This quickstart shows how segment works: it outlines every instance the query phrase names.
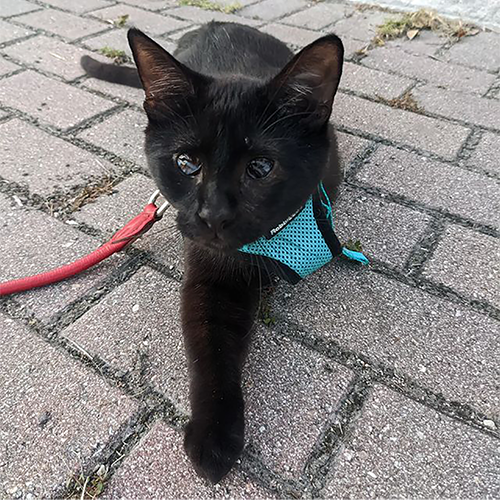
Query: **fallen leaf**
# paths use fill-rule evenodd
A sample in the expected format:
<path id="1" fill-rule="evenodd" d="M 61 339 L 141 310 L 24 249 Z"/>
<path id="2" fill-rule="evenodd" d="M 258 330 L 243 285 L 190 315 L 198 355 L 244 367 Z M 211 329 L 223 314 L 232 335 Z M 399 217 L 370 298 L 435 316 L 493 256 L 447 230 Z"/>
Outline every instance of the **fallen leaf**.
<path id="1" fill-rule="evenodd" d="M 412 40 L 418 35 L 419 31 L 418 29 L 412 29 L 407 32 L 407 37 L 411 40 Z"/>

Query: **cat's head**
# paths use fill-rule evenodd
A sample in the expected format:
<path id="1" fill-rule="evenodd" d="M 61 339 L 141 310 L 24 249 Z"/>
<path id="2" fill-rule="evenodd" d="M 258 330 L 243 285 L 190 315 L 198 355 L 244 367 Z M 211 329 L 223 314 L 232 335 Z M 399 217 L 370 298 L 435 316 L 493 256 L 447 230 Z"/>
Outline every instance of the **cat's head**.
<path id="1" fill-rule="evenodd" d="M 146 153 L 150 169 L 161 192 L 178 211 L 178 226 L 184 236 L 213 249 L 232 251 L 261 237 L 301 207 L 321 180 L 329 152 L 328 120 L 342 71 L 343 49 L 341 41 L 334 35 L 323 37 L 302 50 L 273 78 L 266 82 L 236 76 L 220 79 L 204 76 L 189 69 L 140 31 L 130 30 L 129 39 L 146 96 L 144 107 L 149 119 L 146 135 Z"/>

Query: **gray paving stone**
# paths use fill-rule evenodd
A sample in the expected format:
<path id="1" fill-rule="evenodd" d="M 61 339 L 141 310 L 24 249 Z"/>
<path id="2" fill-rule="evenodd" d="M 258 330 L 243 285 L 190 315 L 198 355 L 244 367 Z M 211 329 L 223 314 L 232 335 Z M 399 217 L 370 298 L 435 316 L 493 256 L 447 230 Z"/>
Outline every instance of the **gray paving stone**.
<path id="1" fill-rule="evenodd" d="M 457 226 L 449 226 L 431 258 L 426 264 L 423 272 L 424 276 L 434 281 L 445 285 L 457 291 L 462 295 L 469 298 L 484 300 L 499 308 L 500 308 L 500 243 L 498 239 Z"/>
<path id="2" fill-rule="evenodd" d="M 123 29 L 116 29 L 97 36 L 89 38 L 82 42 L 88 48 L 98 51 L 104 47 L 108 47 L 117 50 L 123 50 L 132 60 L 132 52 L 129 46 L 127 38 L 127 31 Z"/>
<path id="3" fill-rule="evenodd" d="M 45 31 L 53 33 L 70 40 L 73 40 L 108 29 L 106 25 L 95 20 L 81 17 L 68 13 L 53 9 L 46 9 L 46 10 L 25 15 L 16 18 L 17 21 L 35 29 L 42 29 Z"/>
<path id="4" fill-rule="evenodd" d="M 489 99 L 473 95 L 436 88 L 429 85 L 413 89 L 412 93 L 418 104 L 428 112 L 454 119 L 461 120 L 483 126 L 496 129 L 500 129 L 500 101 L 495 99 Z"/>
<path id="5" fill-rule="evenodd" d="M 467 37 L 461 40 L 460 43 L 455 44 L 447 51 L 442 55 L 445 60 L 460 64 L 482 68 L 492 71 L 498 71 L 500 68 L 500 34 L 491 32 L 482 32 L 477 35 L 472 37 Z"/>
<path id="6" fill-rule="evenodd" d="M 177 46 L 177 42 L 175 38 L 172 37 L 178 34 L 177 33 L 176 31 L 174 35 L 165 35 L 164 37 L 160 38 L 156 38 L 155 41 L 160 45 L 168 52 L 172 55 Z M 198 26 L 194 25 L 189 28 L 185 30 L 181 30 L 185 32 L 193 30 Z"/>
<path id="7" fill-rule="evenodd" d="M 142 106 L 145 95 L 143 90 L 118 84 L 116 84 L 93 78 L 87 78 L 81 85 L 82 88 L 97 91 L 107 95 L 107 96 L 114 97 L 121 99 L 137 106 Z"/>
<path id="8" fill-rule="evenodd" d="M 174 7 L 178 5 L 178 0 L 121 0 L 121 3 L 123 3 L 155 11 L 161 10 L 170 7 Z"/>
<path id="9" fill-rule="evenodd" d="M 106 47 L 123 51 L 128 55 L 132 62 L 132 52 L 129 46 L 127 38 L 127 31 L 122 29 L 116 29 L 95 37 L 89 38 L 82 43 L 89 48 L 98 51 Z M 168 51 L 172 51 L 176 46 L 170 41 L 163 40 L 155 35 L 155 41 Z"/>
<path id="10" fill-rule="evenodd" d="M 17 70 L 22 69 L 17 65 L 1 57 L 0 58 L 0 76 L 3 76 L 13 72 Z"/>
<path id="11" fill-rule="evenodd" d="M 225 6 L 233 6 L 236 4 L 241 7 L 245 7 L 249 5 L 254 4 L 262 0 L 239 0 L 236 2 L 233 0 L 218 0 L 218 4 Z"/>
<path id="12" fill-rule="evenodd" d="M 192 25 L 188 27 L 188 28 L 177 31 L 175 33 L 168 35 L 168 39 L 173 41 L 176 42 L 184 35 L 189 32 L 193 31 L 202 26 L 198 25 Z"/>
<path id="13" fill-rule="evenodd" d="M 386 41 L 386 47 L 395 48 L 411 54 L 425 56 L 434 56 L 435 53 L 447 43 L 448 39 L 444 36 L 440 36 L 434 32 L 430 31 L 421 31 L 414 39 L 410 40 L 406 37 L 398 38 L 394 40 Z"/>
<path id="14" fill-rule="evenodd" d="M 236 2 L 233 0 L 218 0 L 217 4 L 222 5 L 226 7 L 230 6 L 234 7 L 236 3 L 239 7 L 239 9 L 248 5 L 251 5 L 259 2 L 263 0 L 243 0 Z"/>
<path id="15" fill-rule="evenodd" d="M 381 104 L 374 103 L 367 100 L 340 93 L 336 97 L 333 112 L 332 121 L 336 124 L 379 136 L 404 144 L 434 152 L 434 153 L 451 159 L 455 157 L 469 133 L 468 128 L 391 107 Z"/>
<path id="16" fill-rule="evenodd" d="M 449 399 L 465 402 L 495 418 L 500 416 L 498 324 L 480 314 L 341 261 L 322 270 L 297 287 L 279 287 L 274 307 L 308 331 L 336 340 L 344 348 L 379 361 Z M 356 428 L 356 446 L 342 451 L 324 496 L 443 496 L 494 497 L 500 490 L 491 448 L 480 440 L 490 439 L 412 402 L 379 388 L 382 394 L 376 412 L 371 398 Z M 8 421 L 0 431 L 0 447 L 34 436 L 24 454 L 13 451 L 13 460 L 0 460 L 0 498 L 15 487 L 14 495 L 29 499 L 27 481 L 49 487 L 64 483 L 70 474 L 64 465 L 66 456 L 82 450 L 83 460 L 109 438 L 108 424 L 112 419 L 114 431 L 137 407 L 114 419 L 124 405 L 107 406 L 101 397 L 103 382 L 90 371 L 74 382 L 73 362 L 62 352 L 48 348 L 64 365 L 63 371 L 51 363 L 31 386 L 18 374 L 26 358 L 40 367 L 45 353 L 27 342 L 31 334 L 23 330 L 18 336 L 31 349 L 26 356 L 13 340 L 12 352 L 0 349 L 1 365 L 16 380 L 11 391 L 42 393 L 43 405 L 26 398 L 20 407 L 10 393 L 3 413 L 1 393 L 10 385 L 0 383 L 0 412 Z M 247 406 L 247 441 L 267 466 L 287 478 L 298 478 L 316 440 L 333 415 L 352 375 L 348 371 L 258 325 L 244 377 Z M 87 350 L 101 354 L 119 369 L 144 378 L 187 413 L 188 383 L 178 316 L 179 284 L 145 267 L 82 317 L 66 335 Z M 499 226 L 498 189 L 493 179 L 383 146 L 356 178 L 362 182 L 491 226 Z M 159 422 L 124 462 L 105 493 L 108 498 L 129 498 L 142 491 L 146 496 L 265 498 L 270 495 L 236 472 L 215 489 L 196 479 L 182 452 L 182 437 Z M 44 197 L 107 173 L 100 168 L 113 166 L 14 118 L 0 125 L 0 175 Z M 0 278 L 29 274 L 73 260 L 102 243 L 40 212 L 18 207 L 15 198 L 0 195 Z M 429 218 L 415 211 L 351 188 L 343 191 L 334 209 L 340 238 L 360 239 L 370 256 L 400 269 Z M 84 91 L 28 72 L 0 81 L 0 102 L 57 127 L 68 127 L 115 105 L 106 98 L 96 102 L 90 89 L 140 105 L 143 91 L 88 79 L 77 85 Z M 454 159 L 469 129 L 339 93 L 334 108 L 335 121 L 355 133 L 371 134 Z M 453 225 L 424 269 L 424 276 L 457 290 L 462 295 L 499 305 L 497 240 Z M 483 92 L 496 76 L 460 65 L 498 71 L 495 35 L 466 38 L 439 57 L 443 61 L 427 70 L 428 61 L 445 40 L 425 31 L 412 41 L 394 40 L 384 48 L 399 54 L 400 65 L 420 54 L 424 68 L 410 70 L 411 79 L 428 73 L 429 84 L 459 86 L 459 92 Z M 272 22 L 263 29 L 297 48 L 332 30 L 342 36 L 348 57 L 371 39 L 379 12 L 360 13 L 347 7 L 348 18 L 339 15 L 344 6 L 323 1 L 305 12 L 303 23 L 287 26 L 288 19 Z M 48 4 L 79 13 L 113 4 L 116 20 L 127 8 L 155 16 L 164 38 L 152 33 L 169 51 L 183 32 L 213 17 L 258 25 L 254 19 L 228 15 L 178 6 L 177 0 L 138 0 L 70 2 L 47 0 Z M 115 192 L 83 207 L 74 218 L 109 235 L 142 208 L 154 187 L 150 179 L 137 174 L 116 185 Z M 15 301 L 45 322 L 110 274 L 127 257 L 123 255 L 69 282 L 17 296 Z M 71 80 L 83 74 L 78 65 L 80 49 L 40 35 L 34 41 L 0 49 L 18 59 Z M 128 110 L 87 130 L 89 141 L 144 166 L 143 139 L 135 112 Z M 485 100 L 475 96 L 464 102 L 462 94 L 433 89 L 428 110 L 487 126 L 498 126 L 493 107 L 480 108 Z M 168 268 L 182 272 L 181 243 L 171 211 L 134 247 L 147 250 Z M 369 66 L 359 68 L 347 62 L 342 87 L 371 96 L 394 97 L 408 75 L 390 76 Z M 39 9 L 39 5 L 22 0 L 0 0 L 0 18 L 10 8 L 34 25 L 73 40 L 93 14 L 44 20 L 54 9 L 26 16 L 22 8 Z M 498 174 L 499 134 L 486 132 L 463 164 Z M 128 50 L 125 31 L 97 21 L 100 33 L 84 43 L 97 50 L 105 46 Z M 347 166 L 371 142 L 349 133 L 339 133 L 340 150 Z M 34 33 L 11 24 L 18 20 L 0 20 L 0 44 Z M 274 16 L 279 3 L 264 1 L 259 13 Z M 38 435 L 17 425 L 19 413 L 25 415 Z M 48 403 L 64 410 L 64 428 L 49 427 L 62 421 Z M 45 411 L 52 411 L 51 421 L 40 430 L 38 424 Z M 169 24 L 179 13 L 185 18 L 184 29 Z M 44 381 L 53 378 L 66 399 Z M 375 412 L 381 432 L 369 422 Z M 318 14 L 320 10 L 338 12 L 339 16 Z M 69 434 L 69 445 L 58 438 Z M 90 383 L 92 390 L 79 388 Z"/>
<path id="17" fill-rule="evenodd" d="M 95 202 L 87 204 L 73 214 L 73 218 L 78 221 L 83 222 L 101 231 L 106 237 L 110 237 L 128 221 L 142 210 L 148 201 L 153 192 L 157 189 L 153 180 L 141 174 L 133 174 L 132 176 L 122 181 L 114 187 L 112 193 L 98 198 Z M 155 225 L 147 234 L 148 239 L 158 225 Z M 166 215 L 171 211 L 168 209 Z"/>
<path id="18" fill-rule="evenodd" d="M 85 235 L 66 224 L 38 211 L 22 209 L 2 195 L 0 199 L 3 207 L 0 220 L 3 235 L 0 239 L 0 250 L 3 257 L 0 262 L 0 275 L 3 280 L 15 279 L 43 272 L 71 262 L 98 248 L 102 242 L 95 238 Z M 26 307 L 44 322 L 48 322 L 56 313 L 87 292 L 107 276 L 116 267 L 124 262 L 124 255 L 116 254 L 103 263 L 80 275 L 59 283 L 13 296 L 22 307 Z"/>
<path id="19" fill-rule="evenodd" d="M 244 17 L 234 14 L 227 14 L 220 12 L 202 9 L 189 6 L 183 6 L 169 11 L 169 13 L 192 23 L 197 24 L 203 24 L 213 20 L 223 22 L 234 22 L 251 26 L 256 26 L 262 23 L 255 20 Z"/>
<path id="20" fill-rule="evenodd" d="M 2 458 L 0 465 L 0 497 L 5 498 L 31 498 L 48 498 L 53 496 L 55 487 L 65 483 L 97 449 L 102 448 L 137 409 L 137 404 L 98 377 L 90 370 L 40 339 L 24 327 L 0 315 L 0 381 L 0 409 L 2 416 L 0 427 L 1 442 L 0 451 Z"/>
<path id="21" fill-rule="evenodd" d="M 95 115 L 110 109 L 116 105 L 115 103 L 71 86 L 48 78 L 29 70 L 19 74 L 0 81 L 0 103 L 20 110 L 34 117 L 41 123 L 64 129 L 71 127 Z"/>
<path id="22" fill-rule="evenodd" d="M 338 144 L 338 148 L 342 165 L 344 172 L 349 170 L 351 162 L 355 160 L 365 149 L 369 143 L 366 139 L 340 132 L 336 132 L 336 135 Z"/>
<path id="23" fill-rule="evenodd" d="M 296 346 L 286 339 L 273 340 L 271 332 L 260 327 L 257 332 L 244 375 L 247 406 L 247 441 L 251 442 L 267 465 L 287 475 L 297 476 L 322 429 L 326 418 L 335 408 L 347 386 L 350 376 L 348 371 Z M 92 353 L 96 353 L 117 368 L 135 373 L 142 371 L 144 377 L 157 389 L 163 392 L 185 413 L 189 413 L 187 368 L 178 313 L 180 305 L 178 283 L 168 279 L 151 270 L 144 269 L 111 293 L 98 305 L 64 331 L 63 335 Z M 307 405 L 306 413 L 300 409 Z"/>
<path id="24" fill-rule="evenodd" d="M 133 26 L 151 35 L 160 35 L 168 32 L 187 27 L 187 23 L 168 16 L 164 16 L 151 12 L 146 11 L 132 6 L 122 4 L 100 10 L 95 11 L 90 14 L 111 24 L 122 16 L 127 15 L 129 16 L 126 22 L 126 28 Z M 125 37 L 126 32 L 123 29 Z"/>
<path id="25" fill-rule="evenodd" d="M 376 387 L 365 406 L 351 437 L 334 464 L 332 473 L 323 494 L 328 498 L 445 498 L 496 498 L 500 491 L 500 458 L 497 441 L 476 430 L 380 386 Z"/>
<path id="26" fill-rule="evenodd" d="M 401 57 L 401 51 L 396 47 L 381 47 L 369 51 L 367 57 L 363 58 L 362 63 L 369 67 L 386 71 L 390 71 L 413 78 L 426 81 L 434 85 L 438 85 L 444 89 L 481 94 L 487 91 L 495 80 L 495 75 L 476 69 L 468 69 L 461 66 L 455 65 L 423 55 L 416 55 L 406 52 L 405 57 Z"/>
<path id="27" fill-rule="evenodd" d="M 345 36 L 351 38 L 367 42 L 371 41 L 377 33 L 377 26 L 383 23 L 388 16 L 388 14 L 383 12 L 368 10 L 366 11 L 358 11 L 348 18 L 342 19 L 335 23 L 335 25 L 329 29 L 338 36 L 342 38 Z"/>
<path id="28" fill-rule="evenodd" d="M 31 11 L 40 9 L 40 6 L 31 3 L 24 0 L 2 0 L 0 7 L 0 17 L 6 17 L 20 14 Z"/>
<path id="29" fill-rule="evenodd" d="M 343 39 L 346 37 L 363 41 L 367 44 L 377 35 L 377 27 L 389 19 L 398 19 L 400 15 L 369 9 L 364 11 L 357 11 L 351 16 L 345 19 L 339 21 L 330 29 Z M 429 31 L 421 31 L 416 38 L 410 41 L 406 37 L 388 41 L 385 42 L 387 47 L 396 47 L 400 50 L 418 55 L 432 55 L 447 42 L 446 38 L 438 36 L 436 33 Z"/>
<path id="30" fill-rule="evenodd" d="M 360 52 L 364 52 L 364 50 L 368 46 L 367 42 L 362 41 L 343 36 L 342 41 L 344 48 L 344 60 L 349 60 L 357 56 Z M 325 33 L 324 29 L 321 33 Z"/>
<path id="31" fill-rule="evenodd" d="M 470 309 L 407 286 L 362 267 L 339 261 L 333 265 L 327 266 L 293 288 L 278 289 L 275 302 L 280 311 L 286 311 L 286 317 L 298 323 L 306 330 L 339 343 L 342 348 L 365 356 L 374 361 L 383 363 L 437 393 L 442 393 L 447 399 L 469 404 L 488 415 L 500 416 L 499 368 L 497 360 L 500 355 L 500 327 L 497 321 Z"/>
<path id="32" fill-rule="evenodd" d="M 310 44 L 321 36 L 318 32 L 295 27 L 282 25 L 277 23 L 271 23 L 259 30 L 263 32 L 267 33 L 279 39 L 287 44 L 302 48 L 306 45 Z"/>
<path id="33" fill-rule="evenodd" d="M 6 180 L 15 182 L 21 186 L 28 188 L 29 192 L 44 197 L 48 197 L 57 193 L 65 193 L 78 187 L 86 185 L 89 180 L 102 178 L 115 169 L 112 164 L 104 160 L 98 160 L 91 154 L 61 139 L 52 136 L 28 124 L 17 119 L 12 119 L 0 125 L 0 176 Z"/>
<path id="34" fill-rule="evenodd" d="M 121 157 L 134 162 L 142 166 L 146 166 L 146 161 L 143 149 L 144 147 L 144 132 L 147 122 L 147 118 L 145 113 L 132 110 L 125 110 L 94 126 L 81 132 L 78 136 L 89 142 L 116 154 Z"/>
<path id="35" fill-rule="evenodd" d="M 494 174 L 500 174 L 500 136 L 486 131 L 468 161 L 469 164 L 475 167 Z"/>
<path id="36" fill-rule="evenodd" d="M 175 431 L 162 422 L 157 422 L 135 447 L 114 476 L 103 494 L 103 499 L 114 500 L 135 498 L 139 490 L 142 499 L 151 500 L 160 498 L 199 499 L 255 499 L 274 498 L 273 494 L 263 489 L 251 481 L 240 472 L 233 472 L 218 485 L 211 486 L 196 475 L 183 450 L 183 438 L 181 433 Z"/>
<path id="37" fill-rule="evenodd" d="M 390 99 L 398 97 L 404 93 L 414 82 L 413 80 L 371 69 L 355 64 L 349 62 L 345 62 L 343 68 L 342 76 L 339 88 L 346 89 L 375 97 L 381 97 L 385 99 Z"/>
<path id="38" fill-rule="evenodd" d="M 282 20 L 282 23 L 294 25 L 299 27 L 317 30 L 322 29 L 342 19 L 353 12 L 353 8 L 349 6 L 341 4 L 320 3 L 307 9 L 292 15 Z"/>
<path id="39" fill-rule="evenodd" d="M 27 36 L 33 33 L 32 31 L 22 27 L 16 26 L 5 21 L 0 20 L 0 43 L 3 43 Z"/>
<path id="40" fill-rule="evenodd" d="M 129 220 L 142 211 L 152 193 L 157 189 L 152 180 L 142 175 L 137 174 L 118 184 L 110 195 L 101 197 L 95 202 L 87 205 L 74 214 L 74 219 L 102 231 L 109 238 Z M 133 243 L 134 247 L 142 250 L 146 250 L 167 267 L 174 268 L 180 272 L 184 270 L 182 256 L 183 250 L 182 239 L 175 222 L 176 214 L 173 208 L 169 208 L 160 222 L 156 223 L 145 236 Z M 164 200 L 160 199 L 158 205 Z"/>
<path id="41" fill-rule="evenodd" d="M 239 15 L 246 16 L 255 19 L 260 19 L 270 21 L 284 16 L 300 9 L 302 9 L 308 5 L 305 0 L 264 0 L 258 3 L 248 6 L 238 12 Z"/>
<path id="42" fill-rule="evenodd" d="M 268 328 L 258 327 L 244 373 L 244 385 L 246 408 L 247 441 L 251 443 L 266 465 L 284 476 L 297 478 L 301 475 L 308 456 L 327 423 L 328 418 L 336 411 L 340 401 L 347 389 L 352 373 L 347 369 L 297 345 L 288 339 L 275 337 Z"/>
<path id="43" fill-rule="evenodd" d="M 358 174 L 357 178 L 362 182 L 388 190 L 434 208 L 445 210 L 457 215 L 469 218 L 475 221 L 495 227 L 500 227 L 500 188 L 497 182 L 482 175 L 471 172 L 446 164 L 441 163 L 413 154 L 387 147 L 381 147 Z"/>
<path id="44" fill-rule="evenodd" d="M 45 4 L 65 10 L 68 10 L 78 14 L 81 14 L 88 11 L 105 7 L 111 4 L 106 0 L 85 0 L 82 2 L 78 1 L 58 0 L 44 0 Z"/>
<path id="45" fill-rule="evenodd" d="M 148 268 L 143 268 L 125 283 L 121 285 L 108 295 L 97 305 L 62 332 L 63 336 L 78 344 L 88 352 L 99 355 L 108 363 L 118 369 L 127 372 L 138 379 L 142 377 L 157 390 L 165 394 L 184 412 L 189 412 L 187 372 L 179 315 L 179 284 Z"/>
<path id="46" fill-rule="evenodd" d="M 80 64 L 80 58 L 84 55 L 90 55 L 102 61 L 107 61 L 104 56 L 96 55 L 78 47 L 64 43 L 54 38 L 41 35 L 1 50 L 2 52 L 19 61 L 40 70 L 52 73 L 60 76 L 67 80 L 72 80 L 85 74 Z"/>
<path id="47" fill-rule="evenodd" d="M 344 243 L 350 239 L 354 241 L 359 240 L 362 244 L 364 253 L 369 257 L 401 269 L 410 255 L 414 245 L 419 241 L 430 220 L 428 216 L 394 203 L 356 191 L 344 191 L 339 197 L 334 206 L 334 217 L 336 232 L 340 240 Z"/>

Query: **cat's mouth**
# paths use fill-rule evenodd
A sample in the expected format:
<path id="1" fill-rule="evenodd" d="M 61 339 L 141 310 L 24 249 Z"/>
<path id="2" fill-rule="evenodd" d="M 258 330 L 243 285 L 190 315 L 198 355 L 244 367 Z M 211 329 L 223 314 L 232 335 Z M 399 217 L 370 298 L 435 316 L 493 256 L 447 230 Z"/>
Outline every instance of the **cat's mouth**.
<path id="1" fill-rule="evenodd" d="M 235 249 L 230 246 L 227 242 L 217 236 L 212 237 L 214 238 L 208 240 L 204 238 L 203 242 L 204 246 L 206 246 L 211 249 L 220 251 L 225 252 L 227 252 L 235 250 Z"/>
<path id="2" fill-rule="evenodd" d="M 237 250 L 241 245 L 233 238 L 229 238 L 223 235 L 211 232 L 199 231 L 193 230 L 189 227 L 178 225 L 181 234 L 185 237 L 202 247 L 215 251 L 225 253 L 231 253 Z"/>

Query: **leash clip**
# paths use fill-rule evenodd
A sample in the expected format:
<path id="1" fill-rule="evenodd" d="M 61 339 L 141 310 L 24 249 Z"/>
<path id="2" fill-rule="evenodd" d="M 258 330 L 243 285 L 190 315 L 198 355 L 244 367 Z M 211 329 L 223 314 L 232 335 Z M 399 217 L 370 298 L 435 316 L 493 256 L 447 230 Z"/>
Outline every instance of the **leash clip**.
<path id="1" fill-rule="evenodd" d="M 170 205 L 168 201 L 165 201 L 163 204 L 158 207 L 155 214 L 157 219 L 161 219 L 163 216 L 165 212 L 169 207 Z M 156 202 L 160 195 L 161 195 L 160 190 L 156 190 L 151 196 L 148 203 L 151 204 L 155 204 L 156 206 Z"/>

